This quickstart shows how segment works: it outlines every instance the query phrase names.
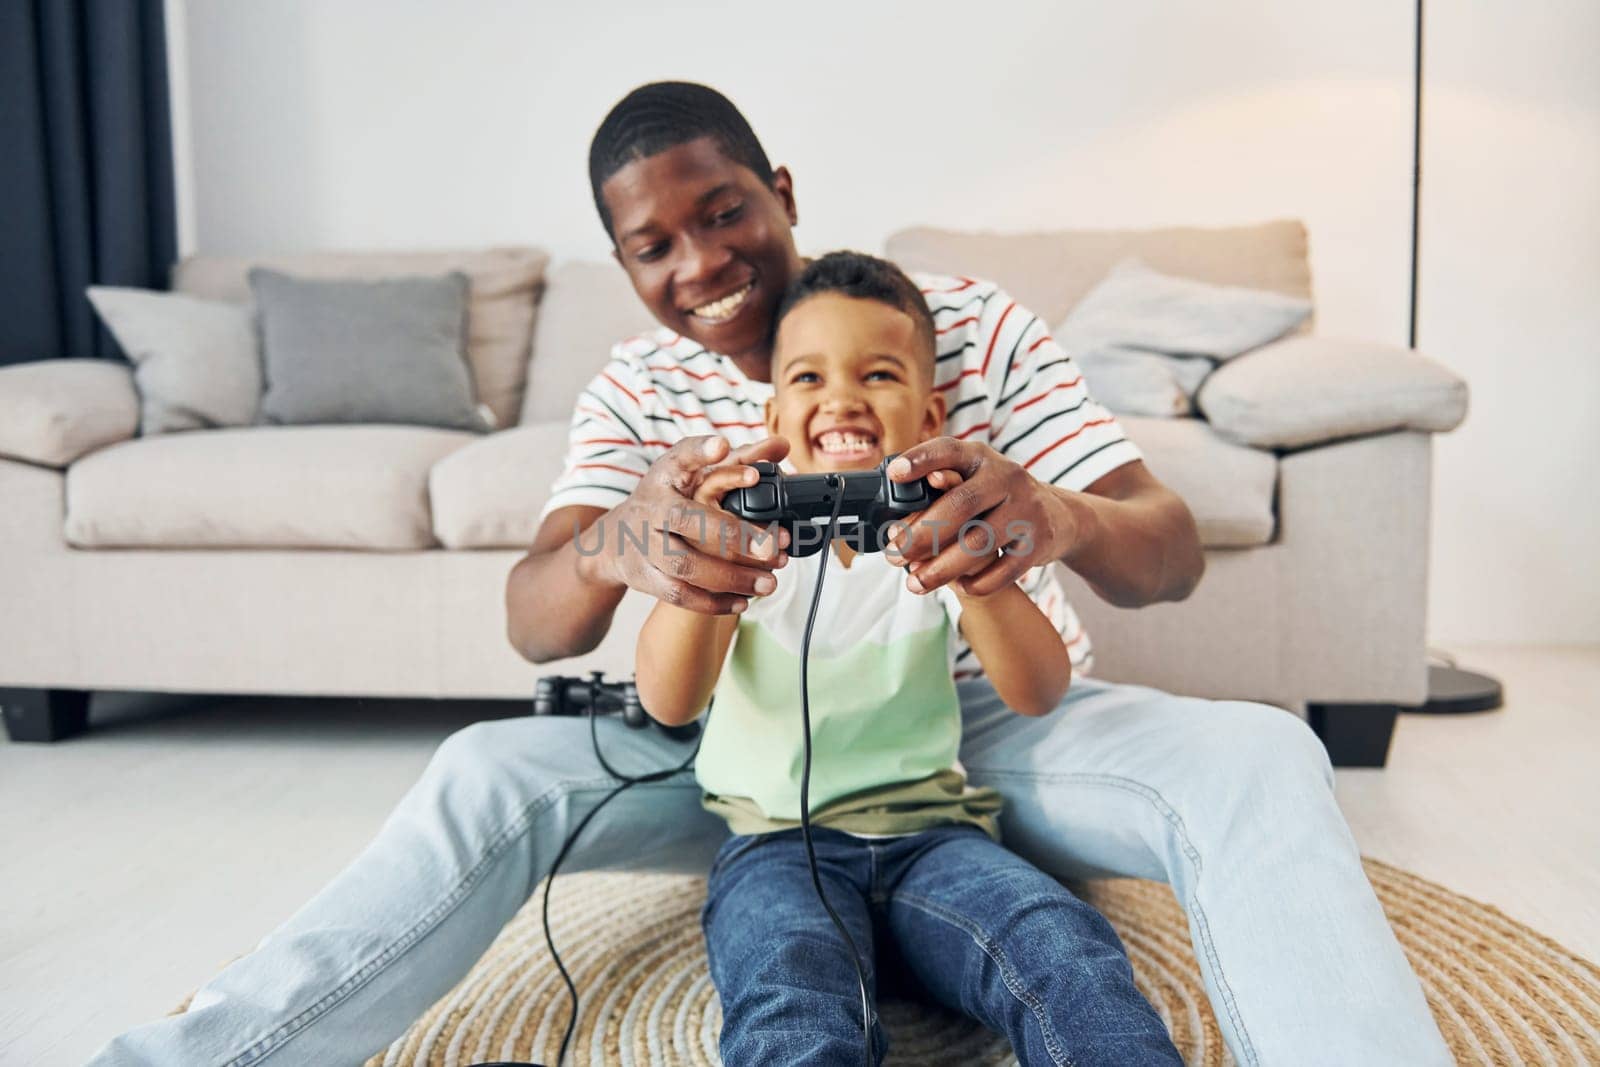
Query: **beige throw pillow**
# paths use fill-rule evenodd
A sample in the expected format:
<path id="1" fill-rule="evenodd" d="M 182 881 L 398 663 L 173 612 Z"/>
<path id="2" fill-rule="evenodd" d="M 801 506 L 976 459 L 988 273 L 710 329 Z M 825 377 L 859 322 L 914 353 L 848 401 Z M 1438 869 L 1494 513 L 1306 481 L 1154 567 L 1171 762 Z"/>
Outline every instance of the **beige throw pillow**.
<path id="1" fill-rule="evenodd" d="M 1467 383 L 1443 365 L 1412 351 L 1372 342 L 1296 337 L 1271 344 L 1223 365 L 1205 381 L 1196 403 L 1217 431 L 1231 440 L 1260 448 L 1293 449 L 1337 439 L 1404 429 L 1447 433 L 1465 418 L 1468 400 Z"/>
<path id="2" fill-rule="evenodd" d="M 178 294 L 118 287 L 89 287 L 88 298 L 133 365 L 140 402 L 140 434 L 149 435 L 175 431 L 250 425 L 256 421 L 262 390 L 262 373 L 253 315 L 250 307 Z"/>

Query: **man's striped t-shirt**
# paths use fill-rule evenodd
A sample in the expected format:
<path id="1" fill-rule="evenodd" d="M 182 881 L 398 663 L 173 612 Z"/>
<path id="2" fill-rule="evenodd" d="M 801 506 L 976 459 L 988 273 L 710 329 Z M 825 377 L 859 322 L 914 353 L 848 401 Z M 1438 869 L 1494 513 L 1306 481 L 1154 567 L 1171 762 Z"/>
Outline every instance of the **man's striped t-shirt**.
<path id="1" fill-rule="evenodd" d="M 1077 367 L 1050 336 L 1046 324 L 991 283 L 968 278 L 913 274 L 933 313 L 937 343 L 935 389 L 946 395 L 946 436 L 986 442 L 1044 482 L 1079 492 L 1112 470 L 1142 457 L 1111 414 L 1091 398 Z M 658 329 L 615 346 L 609 362 L 577 398 L 565 466 L 540 517 L 570 505 L 612 508 L 633 491 L 651 464 L 684 437 L 716 433 L 737 447 L 767 437 L 762 407 L 773 391 L 772 384 L 748 379 L 732 360 L 668 330 Z M 1076 672 L 1085 673 L 1091 665 L 1089 640 L 1050 567 L 1031 569 L 1020 583 L 1064 636 Z M 962 648 L 956 663 L 956 679 L 980 674 L 970 650 Z"/>

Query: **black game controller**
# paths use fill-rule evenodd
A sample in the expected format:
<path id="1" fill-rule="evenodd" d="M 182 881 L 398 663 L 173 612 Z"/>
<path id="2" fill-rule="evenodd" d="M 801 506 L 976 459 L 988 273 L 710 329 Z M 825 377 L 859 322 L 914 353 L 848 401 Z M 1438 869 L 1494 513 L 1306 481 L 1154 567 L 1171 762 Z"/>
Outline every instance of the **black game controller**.
<path id="1" fill-rule="evenodd" d="M 757 484 L 736 489 L 724 496 L 720 506 L 732 515 L 758 526 L 778 525 L 790 533 L 789 556 L 802 558 L 819 552 L 827 541 L 827 521 L 833 515 L 836 498 L 843 495 L 835 537 L 847 542 L 859 553 L 882 552 L 888 534 L 912 515 L 929 507 L 937 495 L 924 478 L 902 483 L 890 481 L 885 470 L 893 455 L 873 470 L 788 475 L 771 462 L 757 461 L 751 464 L 760 473 Z"/>
<path id="2" fill-rule="evenodd" d="M 633 729 L 644 729 L 652 723 L 639 698 L 636 686 L 632 679 L 614 682 L 604 682 L 602 672 L 595 671 L 587 678 L 554 675 L 542 677 L 538 680 L 533 701 L 533 715 L 578 716 L 590 713 L 601 714 L 620 713 L 625 723 Z M 676 726 L 657 725 L 675 740 L 689 740 L 699 735 L 700 723 L 696 721 Z"/>

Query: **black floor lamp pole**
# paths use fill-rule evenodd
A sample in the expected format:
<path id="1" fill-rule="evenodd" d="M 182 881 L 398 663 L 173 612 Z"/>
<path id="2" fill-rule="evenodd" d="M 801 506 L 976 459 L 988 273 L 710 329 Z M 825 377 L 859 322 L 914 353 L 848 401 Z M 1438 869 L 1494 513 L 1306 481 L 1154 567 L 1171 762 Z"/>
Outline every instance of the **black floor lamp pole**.
<path id="1" fill-rule="evenodd" d="M 1491 710 L 1502 706 L 1502 685 L 1492 677 L 1458 668 L 1452 660 L 1429 650 L 1426 659 L 1444 659 L 1444 663 L 1427 663 L 1427 699 L 1421 705 L 1307 703 L 1308 722 L 1327 748 L 1335 767 L 1380 767 L 1385 765 L 1398 713 L 1457 713 Z M 1416 0 L 1413 79 L 1412 180 L 1408 337 L 1408 347 L 1413 351 L 1417 348 L 1420 232 L 1424 29 L 1422 0 Z"/>
<path id="2" fill-rule="evenodd" d="M 1417 321 L 1421 170 L 1423 69 L 1423 0 L 1417 0 L 1416 7 L 1413 101 L 1413 155 L 1412 184 L 1408 348 L 1415 350 L 1417 346 Z"/>
<path id="3" fill-rule="evenodd" d="M 1417 312 L 1418 299 L 1423 86 L 1423 51 L 1424 37 L 1423 0 L 1416 0 L 1415 9 L 1413 107 L 1413 148 L 1408 347 L 1414 351 L 1417 346 L 1418 322 Z M 1490 710 L 1501 706 L 1503 699 L 1502 685 L 1492 677 L 1458 668 L 1453 664 L 1429 666 L 1429 694 L 1427 704 L 1402 710 L 1430 712 L 1464 712 Z"/>

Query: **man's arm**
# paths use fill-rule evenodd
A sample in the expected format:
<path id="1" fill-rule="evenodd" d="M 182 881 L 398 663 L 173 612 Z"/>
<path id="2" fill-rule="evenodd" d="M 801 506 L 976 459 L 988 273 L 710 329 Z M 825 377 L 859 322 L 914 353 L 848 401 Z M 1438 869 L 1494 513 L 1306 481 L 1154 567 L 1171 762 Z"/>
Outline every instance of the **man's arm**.
<path id="1" fill-rule="evenodd" d="M 1082 493 L 1053 489 L 1082 515 L 1076 524 L 1083 532 L 1060 558 L 1108 602 L 1121 607 L 1140 607 L 1154 602 L 1184 600 L 1194 591 L 1204 573 L 1205 562 L 1194 517 L 1181 498 L 1159 482 L 1140 460 L 1125 465 L 1099 478 Z"/>
<path id="2" fill-rule="evenodd" d="M 1094 401 L 1076 363 L 1051 337 L 1042 320 L 999 290 L 993 290 L 967 324 L 961 374 L 979 374 L 993 404 L 984 421 L 963 431 L 964 439 L 940 438 L 908 448 L 890 475 L 902 481 L 943 468 L 956 471 L 964 479 L 924 513 L 927 529 L 913 530 L 905 551 L 912 577 L 933 589 L 963 575 L 974 593 L 991 594 L 1032 567 L 1059 559 L 1084 577 L 1103 598 L 1122 607 L 1186 597 L 1205 569 L 1195 525 L 1184 503 L 1151 475 L 1112 414 Z M 957 531 L 976 518 L 989 527 L 969 530 L 967 551 L 952 543 Z M 993 558 L 994 540 L 1007 550 L 1000 559 Z M 937 555 L 932 543 L 935 532 L 943 533 Z M 972 437 L 984 427 L 987 439 Z"/>
<path id="3" fill-rule="evenodd" d="M 1080 493 L 1041 483 L 1020 465 L 983 443 L 940 438 L 914 446 L 891 466 L 891 477 L 901 482 L 945 468 L 962 474 L 963 482 L 943 495 L 921 518 L 926 531 L 913 527 L 900 537 L 913 589 L 924 592 L 965 576 L 968 591 L 985 596 L 1014 581 L 1029 568 L 1058 559 L 1085 578 L 1100 596 L 1121 607 L 1134 607 L 1189 596 L 1204 573 L 1204 560 L 1194 519 L 1183 501 L 1158 481 L 1140 461 L 1129 462 L 1102 476 Z M 1013 530 L 1027 531 L 994 563 L 984 551 L 989 536 L 1010 537 Z M 949 535 L 973 519 L 982 519 L 993 532 L 971 530 L 964 546 Z M 933 530 L 947 532 L 934 555 Z"/>
<path id="4" fill-rule="evenodd" d="M 781 532 L 776 542 L 760 529 L 694 499 L 694 492 L 710 477 L 721 490 L 755 482 L 758 473 L 750 464 L 760 460 L 775 462 L 787 455 L 787 441 L 774 437 L 733 450 L 724 438 L 708 436 L 683 439 L 652 463 L 628 498 L 612 510 L 575 505 L 552 511 L 539 528 L 533 546 L 508 577 L 506 597 L 508 639 L 520 654 L 536 664 L 591 652 L 605 638 L 618 602 L 630 587 L 685 609 L 710 615 L 727 615 L 751 596 L 771 592 L 772 570 L 786 563 L 787 534 Z M 574 535 L 583 530 L 581 552 Z"/>
<path id="5" fill-rule="evenodd" d="M 535 663 L 586 653 L 598 646 L 608 630 L 615 610 L 628 586 L 607 581 L 592 572 L 586 576 L 583 569 L 590 560 L 578 551 L 574 534 L 590 528 L 607 513 L 603 508 L 575 506 L 557 509 L 541 523 L 530 551 L 511 571 L 506 588 L 507 630 L 510 643 L 523 657 Z"/>

